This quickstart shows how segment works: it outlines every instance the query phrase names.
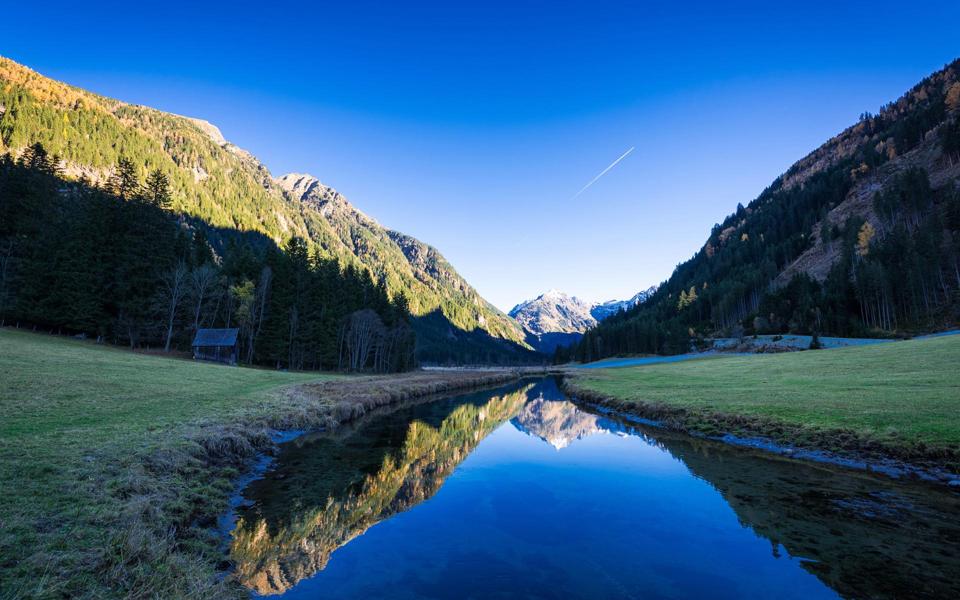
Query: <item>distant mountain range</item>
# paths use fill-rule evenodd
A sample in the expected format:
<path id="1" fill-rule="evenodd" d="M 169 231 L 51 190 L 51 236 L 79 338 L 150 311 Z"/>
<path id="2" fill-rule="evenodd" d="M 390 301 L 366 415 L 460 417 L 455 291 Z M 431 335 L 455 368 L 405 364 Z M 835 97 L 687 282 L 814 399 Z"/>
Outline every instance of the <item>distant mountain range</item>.
<path id="1" fill-rule="evenodd" d="M 584 332 L 594 327 L 599 323 L 622 310 L 626 310 L 644 301 L 656 291 L 656 285 L 636 294 L 628 300 L 612 300 L 600 303 L 588 303 L 578 298 L 556 290 L 551 290 L 533 299 L 518 304 L 507 313 L 527 332 L 526 340 L 528 344 L 539 351 L 550 354 L 559 346 L 566 346 L 578 341 Z"/>
<path id="2" fill-rule="evenodd" d="M 15 156 L 37 141 L 58 158 L 63 176 L 102 184 L 110 176 L 121 157 L 134 163 L 141 181 L 151 169 L 159 169 L 169 176 L 173 209 L 192 227 L 203 227 L 213 249 L 218 253 L 241 232 L 260 235 L 264 246 L 271 242 L 281 247 L 291 236 L 303 237 L 319 254 L 370 272 L 375 279 L 384 281 L 391 295 L 402 292 L 407 296 L 418 336 L 418 353 L 424 362 L 527 362 L 538 359 L 525 343 L 525 332 L 513 321 L 480 296 L 434 248 L 410 236 L 385 228 L 357 209 L 344 196 L 312 175 L 290 174 L 275 178 L 254 155 L 228 142 L 217 127 L 207 122 L 105 97 L 48 78 L 0 56 L 0 154 L 10 151 Z"/>
<path id="3" fill-rule="evenodd" d="M 590 312 L 597 322 L 603 321 L 609 317 L 614 315 L 622 310 L 624 311 L 644 302 L 656 291 L 657 286 L 652 286 L 639 292 L 629 299 L 620 301 L 616 300 L 609 301 L 592 305 Z"/>

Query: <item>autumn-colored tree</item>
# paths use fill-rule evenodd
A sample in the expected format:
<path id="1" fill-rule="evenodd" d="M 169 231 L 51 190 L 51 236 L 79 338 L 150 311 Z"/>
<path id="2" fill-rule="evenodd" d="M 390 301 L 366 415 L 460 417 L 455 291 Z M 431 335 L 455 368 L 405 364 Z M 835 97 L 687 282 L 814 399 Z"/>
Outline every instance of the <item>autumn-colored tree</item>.
<path id="1" fill-rule="evenodd" d="M 697 295 L 696 286 L 691 286 L 689 291 L 681 291 L 677 306 L 678 310 L 681 310 L 694 303 L 698 297 Z"/>
<path id="2" fill-rule="evenodd" d="M 954 111 L 960 110 L 960 82 L 954 82 L 947 92 L 945 99 L 945 103 L 948 109 Z"/>
<path id="3" fill-rule="evenodd" d="M 858 233 L 857 238 L 857 244 L 856 251 L 858 256 L 863 257 L 868 256 L 870 244 L 876 233 L 876 231 L 869 221 L 868 221 L 863 224 Z"/>

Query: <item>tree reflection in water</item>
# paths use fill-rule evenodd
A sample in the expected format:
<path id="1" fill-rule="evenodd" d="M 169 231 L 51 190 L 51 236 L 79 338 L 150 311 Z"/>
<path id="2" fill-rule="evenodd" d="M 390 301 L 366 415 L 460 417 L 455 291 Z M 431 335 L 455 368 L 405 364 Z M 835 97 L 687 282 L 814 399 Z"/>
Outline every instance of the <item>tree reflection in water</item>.
<path id="1" fill-rule="evenodd" d="M 709 483 L 702 493 L 719 494 L 743 526 L 769 541 L 773 557 L 787 555 L 800 559 L 803 568 L 842 596 L 853 598 L 943 598 L 960 596 L 960 497 L 949 490 L 905 483 L 826 465 L 807 463 L 643 426 L 570 403 L 549 379 L 538 384 L 435 401 L 372 416 L 335 433 L 306 436 L 285 446 L 273 471 L 244 491 L 252 505 L 239 514 L 231 549 L 238 579 L 247 587 L 261 594 L 279 594 L 324 569 L 332 553 L 372 526 L 433 496 L 455 469 L 486 436 L 509 420 L 514 428 L 554 446 L 560 453 L 590 436 L 613 434 L 642 440 L 681 461 L 691 476 Z M 636 526 L 644 527 L 643 507 L 636 506 Z M 729 574 L 733 577 L 751 577 L 749 573 Z"/>
<path id="2" fill-rule="evenodd" d="M 324 568 L 333 552 L 374 525 L 435 495 L 445 479 L 487 435 L 513 416 L 526 403 L 532 383 L 512 391 L 498 393 L 484 392 L 378 414 L 334 434 L 317 434 L 298 439 L 284 448 L 275 468 L 266 478 L 252 483 L 245 495 L 253 504 L 239 515 L 229 550 L 241 584 L 263 595 L 281 593 Z"/>

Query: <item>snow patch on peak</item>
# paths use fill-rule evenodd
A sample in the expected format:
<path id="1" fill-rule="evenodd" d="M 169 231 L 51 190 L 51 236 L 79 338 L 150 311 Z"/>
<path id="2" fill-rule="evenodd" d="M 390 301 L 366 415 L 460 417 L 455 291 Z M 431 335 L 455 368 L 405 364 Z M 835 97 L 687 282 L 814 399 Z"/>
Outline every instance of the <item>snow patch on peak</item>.
<path id="1" fill-rule="evenodd" d="M 627 310 L 647 300 L 656 290 L 658 286 L 652 286 L 644 290 L 640 291 L 628 300 L 611 300 L 606 302 L 594 304 L 591 308 L 591 314 L 597 321 L 601 321 L 614 315 L 623 310 Z"/>
<path id="2" fill-rule="evenodd" d="M 508 312 L 527 331 L 536 336 L 551 333 L 561 333 L 580 334 L 593 327 L 599 322 L 623 310 L 627 310 L 644 301 L 657 289 L 653 286 L 636 294 L 628 300 L 613 300 L 601 303 L 588 303 L 576 297 L 555 289 L 551 289 L 532 300 L 521 302 Z"/>

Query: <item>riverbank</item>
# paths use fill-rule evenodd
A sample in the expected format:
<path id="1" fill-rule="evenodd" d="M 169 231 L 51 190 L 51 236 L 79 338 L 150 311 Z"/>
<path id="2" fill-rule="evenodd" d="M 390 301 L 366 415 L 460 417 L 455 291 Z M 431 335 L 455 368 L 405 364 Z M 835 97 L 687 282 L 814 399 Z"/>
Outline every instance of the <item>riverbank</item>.
<path id="1" fill-rule="evenodd" d="M 432 395 L 497 385 L 519 378 L 513 371 L 417 372 L 393 376 L 349 376 L 315 373 L 289 373 L 215 365 L 135 353 L 66 338 L 0 329 L 0 408 L 4 415 L 0 430 L 0 598 L 61 597 L 99 598 L 122 597 L 199 598 L 245 596 L 237 584 L 216 575 L 223 559 L 214 525 L 226 508 L 236 480 L 256 456 L 274 451 L 277 431 L 336 427 L 378 407 Z"/>
<path id="2" fill-rule="evenodd" d="M 908 473 L 927 474 L 941 480 L 955 480 L 960 471 L 960 336 L 947 336 L 883 344 L 794 353 L 747 356 L 716 356 L 702 360 L 605 369 L 571 370 L 564 380 L 565 390 L 576 398 L 658 423 L 666 428 L 809 458 L 831 458 L 856 466 L 901 466 Z"/>

